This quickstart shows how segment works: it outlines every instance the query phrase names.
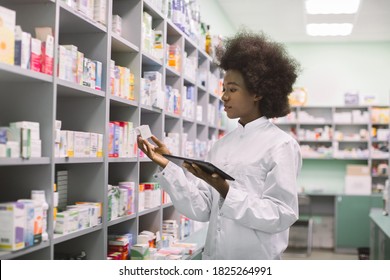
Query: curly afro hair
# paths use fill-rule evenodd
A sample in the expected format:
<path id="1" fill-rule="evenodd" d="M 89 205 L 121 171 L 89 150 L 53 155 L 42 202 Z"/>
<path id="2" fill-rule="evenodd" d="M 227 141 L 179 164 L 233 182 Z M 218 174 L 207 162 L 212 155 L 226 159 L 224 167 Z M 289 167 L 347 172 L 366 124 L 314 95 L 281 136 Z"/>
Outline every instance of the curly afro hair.
<path id="1" fill-rule="evenodd" d="M 216 55 L 220 63 L 219 67 L 225 70 L 236 70 L 242 74 L 247 88 L 250 92 L 262 98 L 259 104 L 261 113 L 268 118 L 280 117 L 284 116 L 290 112 L 290 108 L 288 100 L 288 95 L 292 92 L 292 88 L 297 76 L 300 67 L 298 62 L 288 55 L 283 45 L 272 41 L 263 33 L 254 33 L 243 30 L 232 37 L 228 38 L 224 41 L 224 47 L 217 48 Z"/>

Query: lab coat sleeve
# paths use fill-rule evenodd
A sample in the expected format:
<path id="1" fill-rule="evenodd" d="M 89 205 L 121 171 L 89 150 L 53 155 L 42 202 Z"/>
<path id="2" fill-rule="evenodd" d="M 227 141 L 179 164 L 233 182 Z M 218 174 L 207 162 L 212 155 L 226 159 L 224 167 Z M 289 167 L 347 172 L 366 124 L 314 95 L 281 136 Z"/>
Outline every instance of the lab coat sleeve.
<path id="1" fill-rule="evenodd" d="M 265 179 L 263 195 L 256 196 L 250 195 L 237 186 L 235 181 L 231 183 L 228 193 L 220 210 L 225 217 L 232 219 L 245 226 L 253 229 L 269 233 L 275 233 L 283 231 L 290 227 L 298 219 L 297 182 L 297 177 L 301 167 L 301 157 L 299 147 L 295 140 L 291 139 L 290 141 L 284 142 L 276 147 L 271 153 L 269 164 L 268 172 Z"/>
<path id="2" fill-rule="evenodd" d="M 162 187 L 169 195 L 176 209 L 181 213 L 191 219 L 203 222 L 209 221 L 212 202 L 212 192 L 210 188 L 206 183 L 189 173 L 185 174 L 182 168 L 171 162 L 161 171 L 155 174 L 155 177 Z"/>

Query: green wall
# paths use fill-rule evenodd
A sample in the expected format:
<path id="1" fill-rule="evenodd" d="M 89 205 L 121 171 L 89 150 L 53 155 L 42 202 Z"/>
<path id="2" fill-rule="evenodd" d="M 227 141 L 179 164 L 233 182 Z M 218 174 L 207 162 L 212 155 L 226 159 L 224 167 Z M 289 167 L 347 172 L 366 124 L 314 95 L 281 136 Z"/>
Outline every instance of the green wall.
<path id="1" fill-rule="evenodd" d="M 369 42 L 351 43 L 306 43 L 286 44 L 289 52 L 292 55 L 301 63 L 303 70 L 297 81 L 296 85 L 306 87 L 308 92 L 308 105 L 340 106 L 344 104 L 344 92 L 359 92 L 362 102 L 365 95 L 372 95 L 376 97 L 377 104 L 384 105 L 389 104 L 390 84 L 390 42 Z"/>

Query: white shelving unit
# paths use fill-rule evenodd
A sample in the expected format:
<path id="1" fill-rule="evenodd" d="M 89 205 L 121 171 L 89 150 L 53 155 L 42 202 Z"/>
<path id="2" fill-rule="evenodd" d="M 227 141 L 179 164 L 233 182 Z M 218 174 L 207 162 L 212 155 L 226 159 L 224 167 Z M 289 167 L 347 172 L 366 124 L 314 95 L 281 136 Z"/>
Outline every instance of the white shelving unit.
<path id="1" fill-rule="evenodd" d="M 101 61 L 103 66 L 102 83 L 102 90 L 96 90 L 62 80 L 57 77 L 57 62 L 54 66 L 54 75 L 50 76 L 23 69 L 17 66 L 0 64 L 0 126 L 6 126 L 11 122 L 26 120 L 40 123 L 40 135 L 42 142 L 42 158 L 28 159 L 16 159 L 0 158 L 1 202 L 13 201 L 30 196 L 30 191 L 34 189 L 45 190 L 47 203 L 49 204 L 48 221 L 49 240 L 38 245 L 13 252 L 0 252 L 0 259 L 55 259 L 57 254 L 72 254 L 85 251 L 88 259 L 105 259 L 107 254 L 107 235 L 113 233 L 132 233 L 134 242 L 139 232 L 146 230 L 157 232 L 162 230 L 162 221 L 166 219 L 175 219 L 179 222 L 180 216 L 175 210 L 172 204 L 162 205 L 107 222 L 107 184 L 116 184 L 121 181 L 151 182 L 158 167 L 148 159 L 140 158 L 109 158 L 108 150 L 109 121 L 131 121 L 135 126 L 148 124 L 155 135 L 161 139 L 166 132 L 187 133 L 190 140 L 208 141 L 222 133 L 225 129 L 219 125 L 218 112 L 220 101 L 215 92 L 218 84 L 212 84 L 210 79 L 202 80 L 198 76 L 194 79 L 184 75 L 182 64 L 179 71 L 167 66 L 166 59 L 160 60 L 143 51 L 141 25 L 143 12 L 148 12 L 153 18 L 153 28 L 162 31 L 164 38 L 164 44 L 176 44 L 181 48 L 181 59 L 184 51 L 198 60 L 198 68 L 205 69 L 216 77 L 220 77 L 220 73 L 207 54 L 159 11 L 147 0 L 107 0 L 107 27 L 87 18 L 61 1 L 39 0 L 0 0 L 0 5 L 16 11 L 16 22 L 25 31 L 35 34 L 34 27 L 49 26 L 54 30 L 55 46 L 54 62 L 58 60 L 58 45 L 73 44 L 89 58 Z M 102 224 L 97 226 L 63 235 L 53 234 L 53 185 L 56 179 L 56 171 L 68 170 L 68 205 L 78 201 L 95 201 L 103 203 Z M 165 112 L 164 110 L 140 104 L 140 83 L 143 71 L 159 71 L 163 77 L 163 89 L 166 84 L 178 89 L 183 94 L 183 86 L 195 86 L 195 105 L 203 105 L 203 121 Z M 62 130 L 82 131 L 100 133 L 104 135 L 103 158 L 54 158 L 54 129 L 55 120 L 62 120 Z M 135 100 L 125 100 L 110 94 L 110 62 L 112 58 L 119 65 L 130 68 L 135 77 Z M 115 13 L 122 17 L 123 31 L 121 36 L 111 31 L 111 17 Z M 207 112 L 209 104 L 215 107 L 216 117 L 211 123 L 207 122 Z M 135 209 L 138 209 L 137 192 Z"/>

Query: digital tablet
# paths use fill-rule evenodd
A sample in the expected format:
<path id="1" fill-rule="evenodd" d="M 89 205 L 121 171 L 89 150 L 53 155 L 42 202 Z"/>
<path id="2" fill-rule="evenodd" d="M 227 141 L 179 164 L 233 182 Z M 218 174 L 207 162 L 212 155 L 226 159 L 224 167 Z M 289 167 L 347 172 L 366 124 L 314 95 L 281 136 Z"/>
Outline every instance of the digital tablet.
<path id="1" fill-rule="evenodd" d="M 181 167 L 182 167 L 183 162 L 186 162 L 191 164 L 193 163 L 195 164 L 204 171 L 209 174 L 217 173 L 219 176 L 226 180 L 230 180 L 234 181 L 235 179 L 214 165 L 212 163 L 200 160 L 176 156 L 165 154 L 163 154 L 164 157 Z"/>

